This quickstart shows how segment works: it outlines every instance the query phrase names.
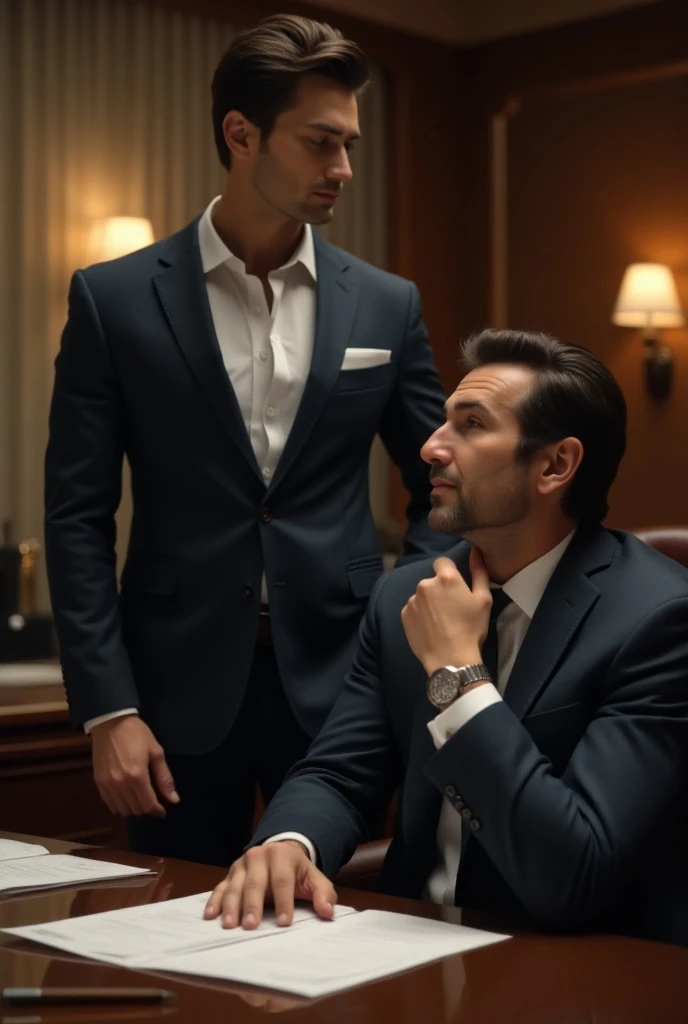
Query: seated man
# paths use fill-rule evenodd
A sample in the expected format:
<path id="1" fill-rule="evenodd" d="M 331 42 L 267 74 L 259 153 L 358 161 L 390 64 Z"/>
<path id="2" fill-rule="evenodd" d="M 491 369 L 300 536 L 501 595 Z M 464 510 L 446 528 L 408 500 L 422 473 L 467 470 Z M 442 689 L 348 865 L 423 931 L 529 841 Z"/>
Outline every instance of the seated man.
<path id="1" fill-rule="evenodd" d="M 464 539 L 444 558 L 415 563 L 387 575 L 376 586 L 360 632 L 358 651 L 343 692 L 318 738 L 273 799 L 248 850 L 212 894 L 205 914 L 229 925 L 257 926 L 267 892 L 272 895 L 280 924 L 291 922 L 294 897 L 310 899 L 321 916 L 331 916 L 336 895 L 329 879 L 373 830 L 396 787 L 402 782 L 395 833 L 383 872 L 384 889 L 390 893 L 477 908 L 553 931 L 609 930 L 688 943 L 686 884 L 688 765 L 688 571 L 625 533 L 600 526 L 625 444 L 626 413 L 623 395 L 611 373 L 590 353 L 543 335 L 487 330 L 463 346 L 469 371 L 446 404 L 447 421 L 423 446 L 433 485 L 432 527 Z"/>

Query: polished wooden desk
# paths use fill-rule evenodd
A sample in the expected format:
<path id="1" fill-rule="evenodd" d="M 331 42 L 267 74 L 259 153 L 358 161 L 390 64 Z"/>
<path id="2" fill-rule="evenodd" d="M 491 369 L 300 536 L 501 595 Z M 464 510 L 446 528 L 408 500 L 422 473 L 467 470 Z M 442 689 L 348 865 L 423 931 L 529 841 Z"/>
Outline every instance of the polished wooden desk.
<path id="1" fill-rule="evenodd" d="M 379 1024 L 563 1024 L 681 1024 L 688 1020 L 688 949 L 616 937 L 556 938 L 528 935 L 319 1000 L 310 1001 L 228 983 L 171 975 L 135 973 L 75 958 L 2 935 L 0 939 L 0 985 L 148 985 L 172 989 L 180 995 L 175 1007 L 1 1007 L 0 1024 L 78 1024 L 82 1022 L 150 1021 L 169 1016 L 171 1024 L 243 1024 L 264 1019 L 264 1013 L 285 1013 L 289 1022 Z M 41 922 L 188 895 L 210 889 L 222 876 L 222 870 L 178 861 L 143 857 L 123 852 L 115 855 L 119 861 L 153 867 L 157 877 L 79 890 L 57 890 L 50 893 L 0 901 L 0 928 Z M 372 907 L 461 922 L 461 910 L 341 889 L 340 902 L 362 909 Z M 79 854 L 101 859 L 114 858 L 113 851 L 78 849 Z M 55 852 L 68 852 L 70 843 L 36 839 Z M 486 924 L 463 913 L 464 924 Z"/>

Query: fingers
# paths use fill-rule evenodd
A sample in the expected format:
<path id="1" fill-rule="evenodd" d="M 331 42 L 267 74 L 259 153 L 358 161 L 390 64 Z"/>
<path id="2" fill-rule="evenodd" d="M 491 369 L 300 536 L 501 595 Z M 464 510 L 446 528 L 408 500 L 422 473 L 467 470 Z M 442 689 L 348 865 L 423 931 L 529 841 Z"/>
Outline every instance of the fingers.
<path id="1" fill-rule="evenodd" d="M 221 910 L 223 905 L 223 898 L 229 879 L 229 875 L 214 888 L 206 904 L 203 915 L 205 919 L 216 919 Z"/>
<path id="2" fill-rule="evenodd" d="M 149 815 L 165 817 L 165 808 L 158 798 L 151 779 L 151 770 L 163 799 L 172 803 L 179 802 L 170 770 L 166 763 L 162 749 L 147 726 L 136 716 L 124 716 L 98 725 L 92 730 L 94 778 L 102 798 L 111 813 L 123 815 Z"/>
<path id="3" fill-rule="evenodd" d="M 275 867 L 269 863 L 274 859 L 269 848 L 254 847 L 245 854 L 246 868 L 246 875 L 243 887 L 243 900 L 242 923 L 243 928 L 251 930 L 257 927 L 262 919 L 265 899 Z M 284 868 L 278 863 L 276 873 L 284 886 L 286 877 Z M 231 920 L 235 918 L 232 913 Z"/>
<path id="4" fill-rule="evenodd" d="M 226 878 L 215 887 L 205 907 L 204 915 L 205 919 L 216 919 L 219 915 L 223 927 L 234 928 L 239 924 L 244 906 L 244 890 L 248 874 L 246 866 L 247 854 L 232 865 Z M 256 921 L 246 920 L 245 926 L 249 928 L 256 927 Z M 253 892 L 253 903 L 255 907 L 257 900 L 256 892 Z M 255 915 L 255 909 L 251 913 Z"/>
<path id="5" fill-rule="evenodd" d="M 131 813 L 150 815 L 162 818 L 166 817 L 166 810 L 158 799 L 152 784 L 149 772 L 147 768 L 132 783 L 127 792 L 130 803 Z M 138 804 L 140 811 L 135 809 Z"/>
<path id="6" fill-rule="evenodd" d="M 100 791 L 105 802 L 112 814 L 126 817 L 131 813 L 126 802 L 122 799 L 120 795 L 115 792 L 101 789 Z M 107 793 L 107 796 L 102 794 Z"/>
<path id="7" fill-rule="evenodd" d="M 144 812 L 135 792 L 129 792 L 129 782 L 122 774 L 114 774 L 94 777 L 101 797 L 112 814 L 127 816 L 133 814 L 140 815 Z"/>
<path id="8" fill-rule="evenodd" d="M 483 558 L 482 553 L 478 547 L 473 545 L 470 553 L 469 566 L 471 572 L 472 584 L 472 590 L 474 594 L 481 593 L 483 596 L 490 593 L 489 581 L 489 574 Z"/>
<path id="9" fill-rule="evenodd" d="M 179 803 L 180 798 L 175 788 L 175 784 L 170 770 L 165 760 L 162 748 L 158 752 L 154 753 L 151 759 L 151 767 L 153 776 L 158 789 L 164 799 L 171 803 L 175 804 Z"/>
<path id="10" fill-rule="evenodd" d="M 111 813 L 126 816 L 131 815 L 140 816 L 146 814 L 164 818 L 166 811 L 158 800 L 151 784 L 147 767 L 130 769 L 126 774 L 116 773 L 105 779 L 96 782 L 100 794 Z"/>
<path id="11" fill-rule="evenodd" d="M 214 889 L 204 911 L 204 918 L 209 919 L 214 919 L 221 915 L 223 927 L 232 928 L 238 924 L 240 916 L 244 881 L 245 877 L 244 858 L 242 858 L 231 867 L 227 877 Z"/>
<path id="12" fill-rule="evenodd" d="M 337 901 L 337 893 L 329 879 L 313 865 L 311 865 L 310 874 L 312 879 L 311 883 L 312 887 L 311 898 L 315 912 L 322 918 L 330 920 L 334 918 L 334 911 Z"/>
<path id="13" fill-rule="evenodd" d="M 252 848 L 230 868 L 228 875 L 214 890 L 206 905 L 204 916 L 208 920 L 221 916 L 223 927 L 234 928 L 240 923 L 248 930 L 257 929 L 263 918 L 266 895 L 271 894 L 275 907 L 276 920 L 279 926 L 287 926 L 293 922 L 295 896 L 312 900 L 317 913 L 326 918 L 332 918 L 337 897 L 329 880 L 312 864 L 307 855 L 296 843 L 278 842 Z"/>
<path id="14" fill-rule="evenodd" d="M 293 921 L 296 880 L 296 874 L 293 857 L 288 855 L 280 856 L 280 851 L 275 851 L 271 859 L 270 885 L 273 897 L 277 924 L 282 927 L 290 925 Z"/>
<path id="15" fill-rule="evenodd" d="M 460 574 L 456 565 L 451 559 L 445 556 L 441 556 L 434 560 L 433 566 L 436 576 L 442 576 L 449 579 L 460 575 Z"/>

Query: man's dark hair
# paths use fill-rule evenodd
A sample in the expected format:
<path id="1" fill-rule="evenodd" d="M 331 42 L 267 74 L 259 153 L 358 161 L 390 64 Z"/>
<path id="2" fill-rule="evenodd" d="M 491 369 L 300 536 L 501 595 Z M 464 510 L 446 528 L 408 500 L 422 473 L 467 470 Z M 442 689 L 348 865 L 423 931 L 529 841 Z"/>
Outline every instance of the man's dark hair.
<path id="1" fill-rule="evenodd" d="M 276 15 L 262 20 L 258 25 L 237 35 L 221 59 L 212 81 L 212 118 L 215 141 L 221 163 L 229 170 L 232 158 L 223 135 L 223 121 L 229 110 L 237 110 L 260 129 L 262 143 L 268 138 L 278 116 L 293 105 L 300 78 L 307 74 L 320 74 L 354 93 L 359 91 L 369 82 L 370 70 L 367 58 L 355 43 L 344 38 L 341 32 L 324 23 L 303 17 L 288 15 Z"/>
<path id="2" fill-rule="evenodd" d="M 462 357 L 469 370 L 489 364 L 500 363 L 518 364 L 536 371 L 535 380 L 515 409 L 522 429 L 516 457 L 524 461 L 542 447 L 570 436 L 579 438 L 585 452 L 577 471 L 561 500 L 564 514 L 577 521 L 600 522 L 608 512 L 608 491 L 616 476 L 626 445 L 626 404 L 621 388 L 612 374 L 597 357 L 585 348 L 564 343 L 544 333 L 488 329 L 469 338 L 462 346 Z"/>

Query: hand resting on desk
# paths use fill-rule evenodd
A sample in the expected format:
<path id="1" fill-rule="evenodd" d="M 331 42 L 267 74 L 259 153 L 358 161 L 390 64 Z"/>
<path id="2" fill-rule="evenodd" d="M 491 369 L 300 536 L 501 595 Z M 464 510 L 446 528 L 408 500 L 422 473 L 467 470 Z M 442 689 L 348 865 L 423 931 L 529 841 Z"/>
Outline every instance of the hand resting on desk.
<path id="1" fill-rule="evenodd" d="M 266 898 L 269 894 L 274 902 L 278 926 L 286 926 L 292 924 L 295 899 L 310 900 L 317 915 L 328 920 L 333 918 L 337 895 L 331 881 L 313 864 L 303 846 L 295 840 L 285 840 L 251 848 L 230 867 L 227 877 L 215 888 L 206 906 L 205 918 L 212 919 L 222 915 L 222 927 L 233 928 L 240 924 L 248 930 L 256 929 L 261 921 Z"/>

